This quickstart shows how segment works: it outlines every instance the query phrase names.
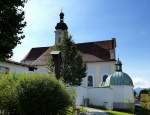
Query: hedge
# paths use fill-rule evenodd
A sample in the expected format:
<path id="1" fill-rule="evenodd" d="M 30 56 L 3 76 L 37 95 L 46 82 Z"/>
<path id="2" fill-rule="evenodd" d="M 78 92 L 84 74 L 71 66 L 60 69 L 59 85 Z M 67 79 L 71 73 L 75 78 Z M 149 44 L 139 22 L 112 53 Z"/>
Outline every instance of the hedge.
<path id="1" fill-rule="evenodd" d="M 0 110 L 6 112 L 4 113 L 8 113 L 18 115 L 66 115 L 66 113 L 68 109 L 72 104 L 73 103 L 72 99 L 65 89 L 64 85 L 58 81 L 52 76 L 44 75 L 39 75 L 31 74 L 33 75 L 25 74 L 16 74 L 14 75 L 10 74 L 8 75 L 1 75 L 0 82 Z"/>

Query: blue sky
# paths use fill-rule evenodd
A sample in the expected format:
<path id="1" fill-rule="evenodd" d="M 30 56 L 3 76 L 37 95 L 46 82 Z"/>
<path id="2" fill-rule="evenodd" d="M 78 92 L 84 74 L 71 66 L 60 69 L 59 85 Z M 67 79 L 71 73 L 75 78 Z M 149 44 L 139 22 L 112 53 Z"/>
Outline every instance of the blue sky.
<path id="1" fill-rule="evenodd" d="M 117 38 L 117 54 L 123 62 L 123 70 L 130 75 L 133 79 L 136 86 L 145 87 L 150 87 L 150 6 L 150 0 L 37 0 L 31 0 L 26 4 L 25 11 L 25 20 L 27 21 L 27 25 L 24 31 L 26 38 L 22 40 L 22 44 L 17 46 L 14 50 L 14 56 L 11 58 L 16 61 L 20 61 L 29 51 L 33 47 L 39 47 L 53 45 L 55 36 L 54 37 L 54 32 L 56 24 L 59 20 L 59 14 L 62 7 L 65 14 L 65 21 L 69 27 L 69 31 L 73 37 L 73 39 L 76 43 L 81 42 L 85 42 L 105 40 L 113 38 Z"/>

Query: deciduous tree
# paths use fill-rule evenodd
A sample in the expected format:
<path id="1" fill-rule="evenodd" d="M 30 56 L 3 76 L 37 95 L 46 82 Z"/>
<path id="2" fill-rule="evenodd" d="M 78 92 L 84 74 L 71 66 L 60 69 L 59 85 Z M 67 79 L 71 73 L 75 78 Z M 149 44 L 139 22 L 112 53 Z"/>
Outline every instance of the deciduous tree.
<path id="1" fill-rule="evenodd" d="M 0 60 L 3 60 L 11 57 L 13 54 L 12 50 L 19 44 L 22 43 L 19 41 L 25 37 L 23 33 L 23 28 L 25 27 L 26 23 L 24 20 L 25 16 L 24 15 L 24 9 L 23 11 L 24 6 L 27 1 L 28 0 L 0 0 Z"/>

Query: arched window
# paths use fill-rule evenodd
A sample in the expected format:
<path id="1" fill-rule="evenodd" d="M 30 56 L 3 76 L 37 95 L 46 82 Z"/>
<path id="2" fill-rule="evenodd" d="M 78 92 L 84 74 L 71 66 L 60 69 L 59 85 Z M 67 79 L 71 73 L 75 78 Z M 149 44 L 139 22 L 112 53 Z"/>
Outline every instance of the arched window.
<path id="1" fill-rule="evenodd" d="M 88 76 L 88 87 L 93 87 L 93 77 L 92 76 Z"/>
<path id="2" fill-rule="evenodd" d="M 108 75 L 105 74 L 103 77 L 103 82 L 106 82 L 106 78 L 107 80 Z"/>
<path id="3" fill-rule="evenodd" d="M 106 80 L 108 77 L 109 76 L 105 74 L 105 76 L 104 74 L 102 78 L 102 82 L 101 86 L 105 85 Z"/>

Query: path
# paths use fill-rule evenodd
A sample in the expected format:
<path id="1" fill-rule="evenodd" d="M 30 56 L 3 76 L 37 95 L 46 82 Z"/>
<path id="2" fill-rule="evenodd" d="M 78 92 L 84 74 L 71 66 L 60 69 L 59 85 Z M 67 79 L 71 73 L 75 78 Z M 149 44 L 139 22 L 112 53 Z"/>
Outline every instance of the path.
<path id="1" fill-rule="evenodd" d="M 107 113 L 101 110 L 87 107 L 84 107 L 84 110 L 85 108 L 88 112 L 87 111 L 86 115 L 109 115 Z"/>

